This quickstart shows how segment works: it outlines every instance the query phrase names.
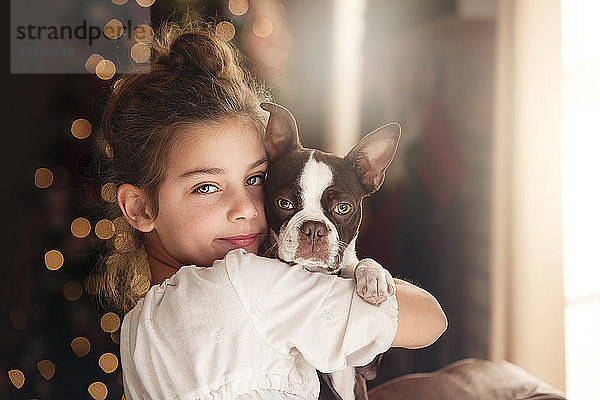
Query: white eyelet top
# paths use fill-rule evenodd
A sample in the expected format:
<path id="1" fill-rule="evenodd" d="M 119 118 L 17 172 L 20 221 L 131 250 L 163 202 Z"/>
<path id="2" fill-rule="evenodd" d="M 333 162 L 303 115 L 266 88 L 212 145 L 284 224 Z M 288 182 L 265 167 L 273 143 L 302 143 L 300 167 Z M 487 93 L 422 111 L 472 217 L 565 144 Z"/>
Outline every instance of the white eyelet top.
<path id="1" fill-rule="evenodd" d="M 125 393 L 127 400 L 144 399 L 318 399 L 319 385 L 316 369 L 325 372 L 337 371 L 349 366 L 367 365 L 376 355 L 390 348 L 397 329 L 397 304 L 395 296 L 378 306 L 370 305 L 356 294 L 354 280 L 318 273 L 311 273 L 298 266 L 291 266 L 274 259 L 263 258 L 239 249 L 229 252 L 223 260 L 215 261 L 212 267 L 185 266 L 160 285 L 154 285 L 124 318 L 121 330 L 120 349 Z"/>

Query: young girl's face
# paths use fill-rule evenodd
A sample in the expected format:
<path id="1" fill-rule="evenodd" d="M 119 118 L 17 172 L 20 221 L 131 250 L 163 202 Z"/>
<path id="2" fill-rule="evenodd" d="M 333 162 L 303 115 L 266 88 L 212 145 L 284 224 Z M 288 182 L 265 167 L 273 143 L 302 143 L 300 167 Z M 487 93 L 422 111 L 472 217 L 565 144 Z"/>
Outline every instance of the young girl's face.
<path id="1" fill-rule="evenodd" d="M 259 133 L 249 122 L 240 118 L 228 118 L 215 123 L 196 126 L 181 134 L 180 139 L 174 147 L 166 173 L 165 181 L 159 189 L 158 214 L 154 221 L 154 226 L 164 250 L 183 265 L 192 264 L 208 266 L 232 249 L 243 248 L 256 254 L 268 230 L 264 210 L 263 182 L 267 164 L 266 154 Z"/>

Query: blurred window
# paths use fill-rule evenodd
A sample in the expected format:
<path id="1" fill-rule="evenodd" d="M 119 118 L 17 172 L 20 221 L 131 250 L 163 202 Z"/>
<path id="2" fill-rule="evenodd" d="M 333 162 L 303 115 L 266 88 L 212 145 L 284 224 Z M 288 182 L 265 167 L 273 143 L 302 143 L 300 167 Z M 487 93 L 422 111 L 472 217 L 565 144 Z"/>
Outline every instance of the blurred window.
<path id="1" fill-rule="evenodd" d="M 600 40 L 600 2 L 596 0 L 562 0 L 563 49 L 562 54 L 564 93 L 563 138 L 563 189 L 565 322 L 566 378 L 567 397 L 571 400 L 596 398 L 600 392 L 600 279 L 600 123 Z"/>

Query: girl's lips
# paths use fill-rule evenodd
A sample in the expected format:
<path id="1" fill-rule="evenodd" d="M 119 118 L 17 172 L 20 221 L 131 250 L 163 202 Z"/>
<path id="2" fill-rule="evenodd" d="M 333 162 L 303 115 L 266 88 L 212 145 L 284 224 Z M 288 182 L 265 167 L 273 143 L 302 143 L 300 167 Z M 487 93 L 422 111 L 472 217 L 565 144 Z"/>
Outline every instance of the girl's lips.
<path id="1" fill-rule="evenodd" d="M 226 242 L 232 246 L 236 248 L 240 248 L 249 246 L 255 243 L 259 234 L 251 234 L 249 235 L 242 235 L 231 237 L 221 238 L 219 239 Z"/>

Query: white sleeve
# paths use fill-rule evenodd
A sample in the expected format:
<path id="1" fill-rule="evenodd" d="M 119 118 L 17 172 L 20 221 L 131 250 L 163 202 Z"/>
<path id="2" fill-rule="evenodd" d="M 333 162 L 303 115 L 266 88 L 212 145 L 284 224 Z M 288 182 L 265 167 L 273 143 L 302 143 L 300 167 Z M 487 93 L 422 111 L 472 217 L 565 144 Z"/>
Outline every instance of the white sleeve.
<path id="1" fill-rule="evenodd" d="M 240 299 L 250 316 L 256 330 L 267 343 L 283 354 L 289 354 L 297 349 L 309 363 L 322 372 L 338 371 L 348 366 L 360 366 L 368 364 L 377 355 L 386 351 L 390 346 L 396 334 L 398 310 L 395 295 L 379 306 L 371 305 L 357 295 L 355 289 L 355 281 L 321 273 L 309 272 L 298 266 L 291 266 L 277 260 L 256 256 L 240 249 L 229 253 L 224 260 L 229 277 Z"/>

